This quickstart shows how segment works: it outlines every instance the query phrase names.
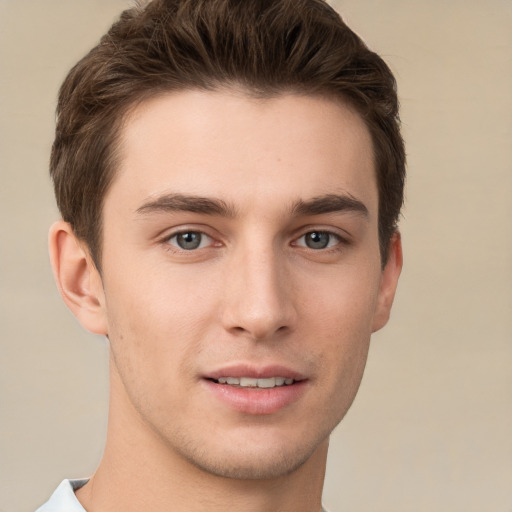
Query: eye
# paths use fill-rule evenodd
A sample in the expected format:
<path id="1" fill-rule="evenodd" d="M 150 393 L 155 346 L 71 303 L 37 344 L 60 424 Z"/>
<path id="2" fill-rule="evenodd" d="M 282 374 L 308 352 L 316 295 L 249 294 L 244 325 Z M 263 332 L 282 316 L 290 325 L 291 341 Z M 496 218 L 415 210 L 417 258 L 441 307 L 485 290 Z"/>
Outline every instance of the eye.
<path id="1" fill-rule="evenodd" d="M 168 239 L 168 243 L 179 248 L 179 249 L 187 251 L 192 251 L 198 249 L 204 248 L 212 243 L 212 239 L 206 234 L 199 231 L 183 231 L 175 234 Z"/>
<path id="2" fill-rule="evenodd" d="M 296 241 L 294 245 L 305 247 L 311 249 L 318 250 L 325 249 L 333 247 L 337 245 L 342 241 L 340 237 L 333 233 L 325 231 L 311 231 L 303 235 Z"/>

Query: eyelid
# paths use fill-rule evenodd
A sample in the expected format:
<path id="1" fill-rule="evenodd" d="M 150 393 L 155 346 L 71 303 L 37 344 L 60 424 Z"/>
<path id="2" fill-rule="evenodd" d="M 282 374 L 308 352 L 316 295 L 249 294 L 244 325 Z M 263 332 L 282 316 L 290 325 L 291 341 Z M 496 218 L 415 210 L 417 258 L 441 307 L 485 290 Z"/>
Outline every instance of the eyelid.
<path id="1" fill-rule="evenodd" d="M 212 230 L 209 226 L 202 224 L 181 224 L 173 226 L 168 226 L 164 229 L 161 229 L 156 236 L 162 241 L 168 239 L 181 233 L 194 232 L 204 234 L 212 238 L 216 238 L 216 236 L 211 234 Z"/>

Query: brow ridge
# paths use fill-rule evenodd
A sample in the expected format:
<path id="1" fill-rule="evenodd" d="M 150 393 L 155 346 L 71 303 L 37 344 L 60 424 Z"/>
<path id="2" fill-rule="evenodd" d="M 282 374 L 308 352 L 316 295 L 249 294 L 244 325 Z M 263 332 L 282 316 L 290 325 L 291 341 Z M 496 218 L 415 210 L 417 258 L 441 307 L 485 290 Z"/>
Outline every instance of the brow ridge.
<path id="1" fill-rule="evenodd" d="M 327 195 L 318 196 L 306 201 L 300 200 L 294 204 L 292 210 L 295 215 L 317 215 L 340 212 L 351 212 L 362 215 L 364 217 L 369 217 L 369 212 L 364 203 L 350 194 L 325 194 Z"/>
<path id="2" fill-rule="evenodd" d="M 226 217 L 234 217 L 236 214 L 236 210 L 233 206 L 222 200 L 200 196 L 179 194 L 180 193 L 171 193 L 162 195 L 146 202 L 135 211 L 140 214 L 146 214 L 164 212 L 185 211 L 195 213 L 210 215 L 216 215 Z"/>

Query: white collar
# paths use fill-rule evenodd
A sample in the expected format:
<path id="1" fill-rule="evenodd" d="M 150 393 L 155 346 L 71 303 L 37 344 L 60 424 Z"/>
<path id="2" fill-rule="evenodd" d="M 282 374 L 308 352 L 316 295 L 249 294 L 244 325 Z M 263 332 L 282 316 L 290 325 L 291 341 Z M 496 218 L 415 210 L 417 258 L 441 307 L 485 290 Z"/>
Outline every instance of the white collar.
<path id="1" fill-rule="evenodd" d="M 36 510 L 36 512 L 86 512 L 76 497 L 75 492 L 77 490 L 88 482 L 88 479 L 80 479 L 70 480 L 66 479 L 61 482 L 50 498 L 46 503 Z"/>

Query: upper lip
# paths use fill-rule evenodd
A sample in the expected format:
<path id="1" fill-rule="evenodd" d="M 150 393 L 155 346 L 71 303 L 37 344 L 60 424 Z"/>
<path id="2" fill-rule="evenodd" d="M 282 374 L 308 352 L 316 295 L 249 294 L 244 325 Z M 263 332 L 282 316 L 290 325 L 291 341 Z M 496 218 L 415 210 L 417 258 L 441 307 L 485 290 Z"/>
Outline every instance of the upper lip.
<path id="1" fill-rule="evenodd" d="M 233 364 L 211 371 L 204 375 L 204 378 L 217 380 L 222 377 L 245 377 L 261 379 L 275 377 L 282 377 L 297 380 L 304 380 L 306 377 L 299 372 L 283 365 L 275 364 L 258 366 L 249 364 Z"/>

